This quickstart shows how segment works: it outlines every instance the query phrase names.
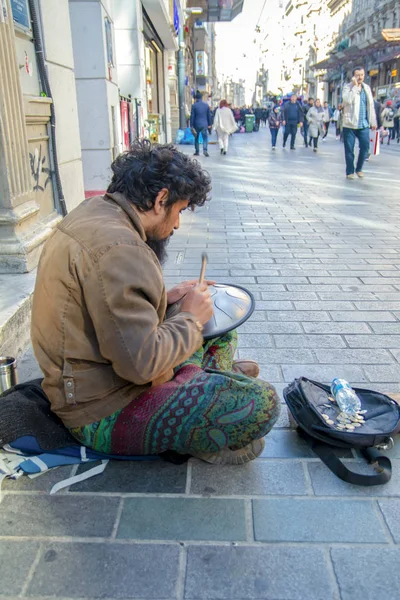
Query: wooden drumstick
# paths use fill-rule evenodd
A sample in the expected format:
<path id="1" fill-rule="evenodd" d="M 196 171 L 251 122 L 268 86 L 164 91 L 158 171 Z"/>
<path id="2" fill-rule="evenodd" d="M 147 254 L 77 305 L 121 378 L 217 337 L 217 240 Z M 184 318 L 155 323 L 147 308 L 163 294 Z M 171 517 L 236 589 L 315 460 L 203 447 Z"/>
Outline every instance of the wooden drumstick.
<path id="1" fill-rule="evenodd" d="M 205 274 L 208 258 L 207 254 L 203 252 L 201 257 L 202 259 L 202 263 L 200 275 L 199 280 L 199 285 L 200 285 L 204 282 Z"/>

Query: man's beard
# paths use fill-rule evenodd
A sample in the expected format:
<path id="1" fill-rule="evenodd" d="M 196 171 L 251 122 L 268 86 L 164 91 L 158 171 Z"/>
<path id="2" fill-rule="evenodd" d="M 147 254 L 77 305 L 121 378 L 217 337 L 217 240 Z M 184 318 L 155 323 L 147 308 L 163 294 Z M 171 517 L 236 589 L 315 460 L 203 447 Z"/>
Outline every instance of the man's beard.
<path id="1" fill-rule="evenodd" d="M 156 255 L 162 267 L 166 261 L 168 257 L 167 251 L 167 247 L 170 241 L 170 236 L 165 239 L 156 239 L 148 236 L 146 243 L 153 251 Z"/>

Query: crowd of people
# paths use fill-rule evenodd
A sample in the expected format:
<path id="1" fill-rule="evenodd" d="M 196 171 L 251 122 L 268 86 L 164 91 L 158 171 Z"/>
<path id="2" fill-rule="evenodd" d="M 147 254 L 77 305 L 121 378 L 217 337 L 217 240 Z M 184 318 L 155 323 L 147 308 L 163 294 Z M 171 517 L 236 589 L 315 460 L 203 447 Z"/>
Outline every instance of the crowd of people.
<path id="1" fill-rule="evenodd" d="M 365 74 L 363 67 L 356 67 L 353 71 L 353 79 L 342 88 L 342 102 L 333 107 L 326 101 L 322 104 L 321 100 L 310 97 L 306 100 L 294 94 L 283 100 L 273 99 L 270 107 L 231 107 L 226 100 L 222 100 L 219 107 L 212 111 L 207 103 L 203 101 L 200 91 L 196 95 L 196 101 L 192 108 L 190 124 L 195 138 L 195 155 L 199 155 L 199 139 L 201 134 L 203 141 L 203 152 L 208 158 L 208 136 L 212 129 L 216 131 L 220 148 L 221 155 L 227 155 L 230 135 L 236 132 L 244 132 L 247 114 L 254 115 L 254 131 L 258 131 L 262 123 L 270 128 L 272 150 L 276 149 L 280 130 L 282 130 L 282 145 L 284 149 L 290 136 L 290 149 L 295 150 L 296 137 L 300 131 L 306 148 L 310 147 L 317 153 L 320 138 L 324 143 L 332 125 L 336 139 L 344 143 L 346 164 L 346 176 L 351 179 L 357 174 L 361 179 L 364 175 L 361 169 L 370 152 L 370 130 L 378 129 L 380 142 L 389 144 L 393 141 L 400 143 L 400 103 L 389 99 L 382 103 L 373 99 L 371 88 L 364 82 Z M 354 151 L 356 139 L 358 139 L 360 151 L 355 170 L 354 168 Z"/>

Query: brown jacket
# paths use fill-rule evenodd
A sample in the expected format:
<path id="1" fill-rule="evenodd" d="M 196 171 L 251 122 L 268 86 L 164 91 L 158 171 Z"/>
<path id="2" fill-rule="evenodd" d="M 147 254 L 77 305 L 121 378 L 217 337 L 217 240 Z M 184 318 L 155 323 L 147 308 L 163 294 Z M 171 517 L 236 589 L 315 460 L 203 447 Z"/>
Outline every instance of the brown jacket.
<path id="1" fill-rule="evenodd" d="M 132 204 L 119 193 L 89 198 L 71 212 L 58 226 L 46 245 L 40 260 L 33 302 L 31 335 L 35 354 L 44 375 L 43 389 L 51 401 L 52 409 L 68 427 L 81 426 L 101 419 L 126 406 L 148 386 L 172 379 L 173 368 L 185 360 L 201 346 L 203 339 L 192 314 L 180 313 L 165 321 L 167 302 L 161 267 L 155 255 L 145 242 L 146 238 L 139 216 Z"/>

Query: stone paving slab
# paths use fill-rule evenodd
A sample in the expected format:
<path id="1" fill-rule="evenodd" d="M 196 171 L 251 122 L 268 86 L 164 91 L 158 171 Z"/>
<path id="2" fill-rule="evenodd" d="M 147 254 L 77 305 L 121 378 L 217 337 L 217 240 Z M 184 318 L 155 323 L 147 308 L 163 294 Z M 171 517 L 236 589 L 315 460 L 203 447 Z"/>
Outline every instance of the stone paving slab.
<path id="1" fill-rule="evenodd" d="M 192 468 L 191 487 L 189 491 L 193 494 L 229 496 L 233 495 L 246 496 L 269 495 L 308 495 L 308 488 L 303 467 L 300 462 L 277 461 L 260 459 L 251 463 L 244 465 L 239 469 L 235 466 L 221 466 L 217 469 L 197 460 L 191 460 Z"/>
<path id="2" fill-rule="evenodd" d="M 283 547 L 277 546 L 255 547 L 203 547 L 189 547 L 184 600 L 253 600 L 257 599 L 270 600 L 284 599 L 289 600 L 333 600 L 337 597 L 328 557 L 323 550 L 314 547 Z"/>
<path id="3" fill-rule="evenodd" d="M 64 495 L 49 496 L 45 495 L 31 497 L 14 495 L 7 495 L 1 504 L 0 517 L 0 536 L 64 536 L 87 537 L 107 537 L 111 535 L 116 518 L 120 500 L 115 497 L 77 497 L 71 498 Z"/>
<path id="4" fill-rule="evenodd" d="M 186 465 L 175 465 L 161 460 L 157 461 L 112 461 L 106 466 L 107 476 L 94 477 L 77 484 L 71 488 L 74 493 L 85 492 L 105 492 L 121 494 L 128 493 L 139 493 L 154 494 L 163 493 L 176 494 L 185 493 L 187 473 Z M 79 474 L 93 467 L 93 463 L 81 466 L 76 473 Z"/>
<path id="5" fill-rule="evenodd" d="M 331 553 L 334 569 L 338 582 L 341 596 L 341 600 L 376 600 L 380 598 L 389 598 L 393 600 L 397 599 L 400 586 L 400 571 L 398 567 L 400 556 L 400 548 L 358 548 L 332 548 Z"/>
<path id="6" fill-rule="evenodd" d="M 270 499 L 266 500 L 253 500 L 254 526 L 254 533 L 256 541 L 273 542 L 342 542 L 365 543 L 384 543 L 388 541 L 388 537 L 376 508 L 373 502 L 352 500 L 308 500 L 279 498 L 279 500 Z"/>
<path id="7" fill-rule="evenodd" d="M 0 540 L 0 564 L 1 568 L 0 587 L 0 596 L 6 595 L 17 596 L 22 592 L 25 580 L 34 561 L 40 547 L 39 543 L 32 542 L 18 543 L 11 541 L 6 541 Z"/>
<path id="8" fill-rule="evenodd" d="M 165 600 L 176 598 L 176 587 L 178 575 L 179 555 L 179 547 L 166 545 L 131 545 L 76 543 L 58 544 L 47 544 L 42 547 L 38 563 L 27 591 L 27 596 L 81 598 L 156 599 Z"/>
<path id="9" fill-rule="evenodd" d="M 316 496 L 349 496 L 372 497 L 389 496 L 400 497 L 400 479 L 399 475 L 400 464 L 400 460 L 392 460 L 393 474 L 391 481 L 388 484 L 369 487 L 356 486 L 343 481 L 338 478 L 322 463 L 313 463 L 307 465 L 311 480 L 312 487 Z M 365 464 L 360 462 L 357 470 L 362 473 L 373 473 L 372 469 Z"/>
<path id="10" fill-rule="evenodd" d="M 147 540 L 160 539 L 165 540 L 246 541 L 246 522 L 244 501 L 240 500 L 211 499 L 207 498 L 130 498 L 125 500 L 116 538 Z"/>

